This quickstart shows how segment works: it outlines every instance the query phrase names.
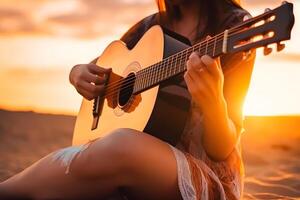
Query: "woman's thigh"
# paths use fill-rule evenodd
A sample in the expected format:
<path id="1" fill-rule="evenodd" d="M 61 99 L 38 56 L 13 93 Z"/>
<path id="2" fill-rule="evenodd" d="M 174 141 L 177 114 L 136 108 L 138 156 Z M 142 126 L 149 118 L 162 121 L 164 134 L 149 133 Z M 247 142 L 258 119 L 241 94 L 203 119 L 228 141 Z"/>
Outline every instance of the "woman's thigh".
<path id="1" fill-rule="evenodd" d="M 119 191 L 119 189 L 123 189 L 130 199 L 170 199 L 175 200 L 181 198 L 177 182 L 177 168 L 175 156 L 168 144 L 150 135 L 130 129 L 118 129 L 106 137 L 93 141 L 73 158 L 69 156 L 69 162 L 65 163 L 61 158 L 57 159 L 57 155 L 61 154 L 67 157 L 74 147 L 70 147 L 53 153 L 47 156 L 17 175 L 0 184 L 0 194 L 2 189 L 10 195 L 32 197 L 38 199 L 46 198 L 59 199 L 83 199 L 90 198 L 101 199 Z M 69 173 L 65 174 L 69 166 Z"/>
<path id="2" fill-rule="evenodd" d="M 71 165 L 70 172 L 76 174 L 80 177 L 89 178 L 105 178 L 116 183 L 116 187 L 120 187 L 124 189 L 129 196 L 134 199 L 173 199 L 171 200 L 181 199 L 177 179 L 177 166 L 175 156 L 172 150 L 168 144 L 150 135 L 131 129 L 117 129 L 116 131 L 101 139 L 96 140 L 89 145 L 89 147 L 76 158 Z"/>

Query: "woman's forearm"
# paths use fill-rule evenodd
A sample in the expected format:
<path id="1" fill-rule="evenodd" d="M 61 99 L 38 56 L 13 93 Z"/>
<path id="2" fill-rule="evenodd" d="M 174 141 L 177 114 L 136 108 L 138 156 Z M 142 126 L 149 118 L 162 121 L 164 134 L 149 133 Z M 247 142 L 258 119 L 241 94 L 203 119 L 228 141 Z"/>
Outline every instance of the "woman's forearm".
<path id="1" fill-rule="evenodd" d="M 204 125 L 203 146 L 210 157 L 218 161 L 226 159 L 231 152 L 236 143 L 237 133 L 236 129 L 228 114 L 226 101 L 223 93 L 224 77 L 220 63 L 217 59 L 214 60 L 208 56 L 203 56 L 200 58 L 197 53 L 192 53 L 187 62 L 187 70 L 184 76 L 188 89 L 197 105 L 201 108 L 204 118 Z"/>
<path id="2" fill-rule="evenodd" d="M 217 161 L 225 160 L 229 155 L 232 151 L 236 143 L 238 133 L 235 126 L 233 122 L 228 115 L 226 102 L 225 98 L 221 97 L 206 110 L 203 110 L 204 130 L 203 141 L 203 145 L 208 155 L 213 159 Z"/>

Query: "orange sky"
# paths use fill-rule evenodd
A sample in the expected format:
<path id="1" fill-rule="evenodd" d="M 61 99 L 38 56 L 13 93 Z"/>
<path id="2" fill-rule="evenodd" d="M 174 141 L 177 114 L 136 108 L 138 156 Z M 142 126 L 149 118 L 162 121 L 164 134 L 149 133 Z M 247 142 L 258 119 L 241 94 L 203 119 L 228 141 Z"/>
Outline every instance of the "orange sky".
<path id="1" fill-rule="evenodd" d="M 140 19 L 156 11 L 154 0 L 76 0 L 72 1 L 66 0 L 0 0 L 0 108 L 16 110 L 32 110 L 40 112 L 49 112 L 71 114 L 76 114 L 80 104 L 81 98 L 68 82 L 68 73 L 72 66 L 79 63 L 86 63 L 98 56 L 109 42 L 120 37 L 130 26 Z M 300 27 L 297 20 L 300 16 L 300 2 L 294 0 L 296 21 L 291 41 L 286 43 L 287 47 L 283 52 L 274 54 L 264 58 L 259 51 L 253 74 L 251 85 L 245 105 L 245 115 L 273 115 L 300 114 L 300 108 L 300 53 L 299 49 L 300 43 Z M 267 7 L 274 8 L 282 2 L 278 0 L 245 0 L 241 2 L 253 15 L 260 14 Z"/>

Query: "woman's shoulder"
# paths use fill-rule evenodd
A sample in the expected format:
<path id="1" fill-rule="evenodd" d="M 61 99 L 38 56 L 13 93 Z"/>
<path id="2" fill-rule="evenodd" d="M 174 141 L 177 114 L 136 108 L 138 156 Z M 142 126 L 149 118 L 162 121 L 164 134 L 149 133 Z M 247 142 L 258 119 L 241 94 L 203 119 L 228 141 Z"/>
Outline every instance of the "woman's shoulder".
<path id="1" fill-rule="evenodd" d="M 152 27 L 154 25 L 158 24 L 158 13 L 154 13 L 146 17 L 139 21 L 130 28 L 121 38 L 122 41 L 126 43 L 126 44 L 129 49 L 132 49 L 135 45 L 148 29 Z"/>
<path id="2" fill-rule="evenodd" d="M 224 14 L 221 21 L 220 22 L 219 27 L 221 27 L 222 31 L 226 29 L 228 29 L 235 26 L 236 25 L 242 22 L 247 19 L 251 18 L 252 17 L 250 13 L 245 9 L 241 7 L 235 7 L 227 10 Z"/>
<path id="3" fill-rule="evenodd" d="M 252 63 L 252 64 L 247 65 L 251 68 L 253 68 L 253 63 L 255 56 L 256 55 L 255 50 L 252 50 L 249 55 L 248 53 L 247 59 L 244 58 L 244 56 L 243 52 L 235 53 L 231 53 L 221 56 L 221 62 L 223 70 L 227 73 L 232 70 L 237 66 L 243 63 Z M 231 9 L 226 12 L 222 21 L 220 24 L 220 31 L 225 31 L 223 30 L 229 29 L 233 27 L 247 19 L 251 18 L 252 16 L 248 11 L 242 8 L 234 8 L 232 9 Z"/>

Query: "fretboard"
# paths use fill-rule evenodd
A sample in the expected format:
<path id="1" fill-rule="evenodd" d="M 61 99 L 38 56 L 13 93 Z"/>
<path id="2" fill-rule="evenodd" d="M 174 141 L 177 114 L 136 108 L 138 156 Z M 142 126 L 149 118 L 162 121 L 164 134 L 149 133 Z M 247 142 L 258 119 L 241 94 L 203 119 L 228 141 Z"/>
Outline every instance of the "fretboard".
<path id="1" fill-rule="evenodd" d="M 136 79 L 134 89 L 134 93 L 137 94 L 142 92 L 157 85 L 166 80 L 186 71 L 186 63 L 188 59 L 192 52 L 198 52 L 199 56 L 208 55 L 214 58 L 219 56 L 226 51 L 226 43 L 222 42 L 227 40 L 227 33 L 226 31 L 222 33 L 206 40 L 196 44 L 186 49 L 164 59 L 162 61 L 145 68 L 141 70 L 136 73 Z"/>

